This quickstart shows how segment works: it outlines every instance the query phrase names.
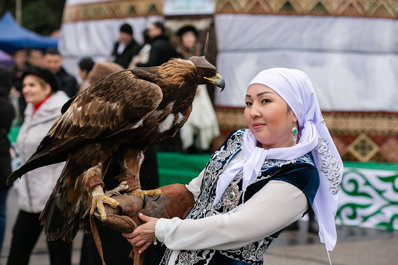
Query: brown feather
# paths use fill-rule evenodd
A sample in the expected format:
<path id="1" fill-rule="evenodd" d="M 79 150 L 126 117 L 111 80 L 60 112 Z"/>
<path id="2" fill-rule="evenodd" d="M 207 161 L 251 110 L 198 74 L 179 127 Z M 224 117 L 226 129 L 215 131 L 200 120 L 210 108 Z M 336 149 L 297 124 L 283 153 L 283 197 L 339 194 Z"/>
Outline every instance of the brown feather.
<path id="1" fill-rule="evenodd" d="M 165 83 L 176 84 L 180 87 L 184 85 L 187 78 L 187 73 L 190 73 L 190 77 L 189 75 L 188 78 L 195 78 L 196 76 L 196 68 L 194 64 L 192 62 L 180 59 L 173 59 L 168 62 L 160 66 L 160 70 L 159 70 L 161 77 L 164 81 Z"/>

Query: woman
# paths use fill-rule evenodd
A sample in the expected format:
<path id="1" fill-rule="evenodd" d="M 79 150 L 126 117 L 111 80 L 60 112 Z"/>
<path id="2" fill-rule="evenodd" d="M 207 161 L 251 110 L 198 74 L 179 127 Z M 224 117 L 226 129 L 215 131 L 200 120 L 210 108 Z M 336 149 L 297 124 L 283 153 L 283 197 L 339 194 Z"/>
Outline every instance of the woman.
<path id="1" fill-rule="evenodd" d="M 235 131 L 212 157 L 203 172 L 187 186 L 196 198 L 196 203 L 186 219 L 158 219 L 140 215 L 145 223 L 129 234 L 123 234 L 132 245 L 141 247 L 141 252 L 156 239 L 164 243 L 167 248 L 159 264 L 262 264 L 264 253 L 272 241 L 282 229 L 299 218 L 312 208 L 316 214 L 320 227 L 319 236 L 329 252 L 334 248 L 336 241 L 336 234 L 334 218 L 337 206 L 337 193 L 342 171 L 342 162 L 323 120 L 311 82 L 306 74 L 300 71 L 291 69 L 276 68 L 262 71 L 250 82 L 246 96 L 246 105 L 244 116 L 249 129 Z"/>
<path id="2" fill-rule="evenodd" d="M 52 125 L 60 116 L 62 106 L 69 99 L 63 91 L 58 91 L 59 87 L 56 77 L 47 69 L 37 66 L 31 66 L 22 73 L 23 94 L 28 105 L 25 111 L 25 118 L 18 135 L 17 140 L 17 147 L 20 153 L 21 163 L 26 162 L 29 157 L 35 152 L 39 144 Z M 64 163 L 58 163 L 53 165 L 44 167 L 28 172 L 20 180 L 18 184 L 18 201 L 20 209 L 12 232 L 12 238 L 10 251 L 7 265 L 16 264 L 20 265 L 29 263 L 30 255 L 38 239 L 43 227 L 40 223 L 39 216 L 63 168 Z M 71 264 L 71 244 L 58 239 L 57 241 L 48 241 L 48 245 L 51 264 Z"/>
<path id="3" fill-rule="evenodd" d="M 176 34 L 179 40 L 179 42 L 176 48 L 177 52 L 181 55 L 182 58 L 187 59 L 191 57 L 192 56 L 199 56 L 201 55 L 203 51 L 202 49 L 202 45 L 197 41 L 199 33 L 195 27 L 191 25 L 186 25 L 182 27 L 176 32 Z"/>
<path id="4" fill-rule="evenodd" d="M 184 125 L 179 131 L 179 135 L 182 143 L 182 149 L 188 153 L 196 153 L 209 152 L 210 150 L 213 139 L 219 136 L 220 134 L 217 120 L 212 103 L 208 94 L 206 85 L 199 85 L 192 105 L 192 111 L 188 119 Z M 200 44 L 197 40 L 199 34 L 195 27 L 191 25 L 187 25 L 180 28 L 176 33 L 178 37 L 179 41 L 177 48 L 177 52 L 181 55 L 183 59 L 188 59 L 192 56 L 202 56 L 202 48 Z"/>

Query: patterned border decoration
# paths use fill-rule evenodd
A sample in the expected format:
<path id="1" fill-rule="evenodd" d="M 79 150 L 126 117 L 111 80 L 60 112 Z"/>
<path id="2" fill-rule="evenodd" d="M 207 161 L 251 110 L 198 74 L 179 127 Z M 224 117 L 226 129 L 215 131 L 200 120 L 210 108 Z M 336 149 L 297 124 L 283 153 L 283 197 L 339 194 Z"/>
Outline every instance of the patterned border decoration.
<path id="1" fill-rule="evenodd" d="M 398 113 L 386 112 L 330 112 L 324 111 L 323 116 L 338 150 L 344 161 L 358 161 L 365 162 L 369 161 L 398 163 Z M 246 124 L 243 115 L 243 108 L 217 107 L 216 113 L 221 133 L 220 139 L 217 140 L 216 144 L 221 143 L 233 131 L 239 128 L 246 128 Z"/>
<path id="2" fill-rule="evenodd" d="M 381 1 L 367 0 L 308 0 L 304 1 L 300 0 L 216 0 L 216 14 L 272 14 L 295 15 L 339 16 L 358 17 L 391 18 L 398 18 L 398 2 L 395 0 L 385 0 Z M 115 1 L 109 1 L 81 4 L 65 7 L 63 22 L 68 22 L 94 20 L 156 15 L 161 16 L 163 8 L 163 0 L 117 0 Z"/>
<path id="3" fill-rule="evenodd" d="M 342 225 L 351 225 L 372 228 L 377 228 L 389 231 L 398 230 L 398 198 L 397 194 L 398 172 L 393 170 L 374 170 L 362 168 L 355 168 L 345 167 L 341 184 L 341 189 L 339 193 L 339 204 L 336 216 L 336 223 Z"/>
<path id="4" fill-rule="evenodd" d="M 163 0 L 136 0 L 132 1 L 124 0 L 119 0 L 117 1 L 110 1 L 90 3 L 81 4 L 69 6 L 66 6 L 64 11 L 63 20 L 64 23 L 70 22 L 94 20 L 112 19 L 121 18 L 143 16 L 161 16 L 163 8 Z"/>
<path id="5" fill-rule="evenodd" d="M 233 14 L 276 14 L 299 15 L 311 15 L 334 16 L 364 17 L 391 18 L 398 18 L 398 4 L 396 0 L 386 0 L 382 1 L 366 0 L 308 0 L 304 1 L 300 0 L 218 0 L 216 3 L 216 13 L 220 14 L 224 13 Z"/>

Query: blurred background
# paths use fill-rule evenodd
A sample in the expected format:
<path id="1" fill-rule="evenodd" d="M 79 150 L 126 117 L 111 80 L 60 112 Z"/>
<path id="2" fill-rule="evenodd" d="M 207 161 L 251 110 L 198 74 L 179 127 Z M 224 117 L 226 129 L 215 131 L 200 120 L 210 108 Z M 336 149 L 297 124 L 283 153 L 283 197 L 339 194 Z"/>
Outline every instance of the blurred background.
<path id="1" fill-rule="evenodd" d="M 177 31 L 184 25 L 194 25 L 198 32 L 198 42 L 204 43 L 206 34 L 210 34 L 209 48 L 206 56 L 217 68 L 226 81 L 226 89 L 222 93 L 209 86 L 207 90 L 217 119 L 219 134 L 211 140 L 211 147 L 200 152 L 187 153 L 175 146 L 158 153 L 160 185 L 177 182 L 186 183 L 204 167 L 211 154 L 234 129 L 246 127 L 243 117 L 244 96 L 248 82 L 262 69 L 274 67 L 296 68 L 305 71 L 311 78 L 326 122 L 345 165 L 343 180 L 341 184 L 340 203 L 336 218 L 339 225 L 393 232 L 398 230 L 398 16 L 398 6 L 395 0 L 376 1 L 372 0 L 188 0 L 116 0 L 112 1 L 80 0 L 55 1 L 45 0 L 0 0 L 0 64 L 11 69 L 15 64 L 14 55 L 20 50 L 38 49 L 43 51 L 50 47 L 57 47 L 63 58 L 63 67 L 80 81 L 78 73 L 78 61 L 88 56 L 96 62 L 112 61 L 111 52 L 114 43 L 118 38 L 120 24 L 129 23 L 134 29 L 134 38 L 139 44 L 144 41 L 142 32 L 156 21 L 163 21 L 172 44 L 178 43 Z M 9 134 L 9 139 L 14 143 L 20 125 L 17 118 Z"/>

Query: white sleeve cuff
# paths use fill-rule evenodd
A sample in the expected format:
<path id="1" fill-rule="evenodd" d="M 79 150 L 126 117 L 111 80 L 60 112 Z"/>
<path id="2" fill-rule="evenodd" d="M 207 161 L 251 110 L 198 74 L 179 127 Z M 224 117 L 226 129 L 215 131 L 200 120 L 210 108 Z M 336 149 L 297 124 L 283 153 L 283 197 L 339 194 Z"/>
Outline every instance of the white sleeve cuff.
<path id="1" fill-rule="evenodd" d="M 156 222 L 155 231 L 155 236 L 158 241 L 163 242 L 164 242 L 168 232 L 170 233 L 170 227 L 174 224 L 178 223 L 182 221 L 180 218 L 174 217 L 176 218 L 169 219 L 165 218 L 161 218 Z"/>

